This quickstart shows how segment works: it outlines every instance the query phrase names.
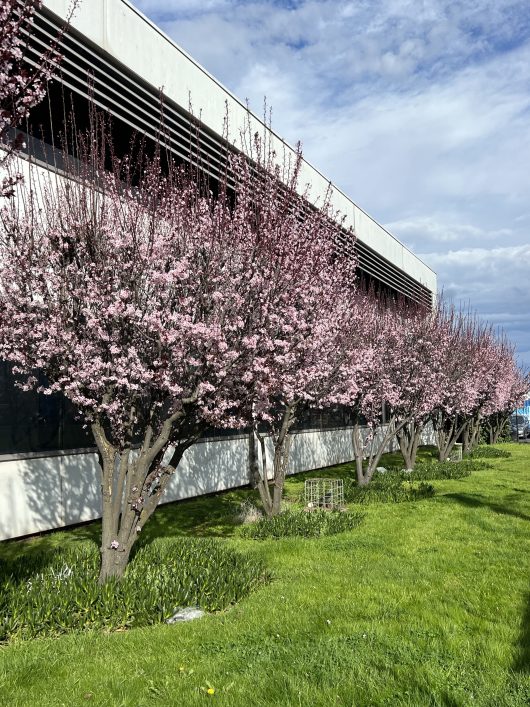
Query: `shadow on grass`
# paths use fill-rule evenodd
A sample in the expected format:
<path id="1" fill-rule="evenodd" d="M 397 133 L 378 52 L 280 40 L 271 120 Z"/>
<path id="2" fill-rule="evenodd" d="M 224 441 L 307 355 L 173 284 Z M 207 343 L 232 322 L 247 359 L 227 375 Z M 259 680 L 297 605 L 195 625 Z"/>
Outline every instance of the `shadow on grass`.
<path id="1" fill-rule="evenodd" d="M 514 670 L 521 673 L 530 674 L 530 592 L 526 599 L 526 606 L 522 621 L 521 631 L 519 639 L 518 654 L 517 658 L 513 666 Z"/>
<path id="2" fill-rule="evenodd" d="M 4 551 L 0 557 L 0 582 L 11 576 L 15 576 L 22 580 L 28 579 L 36 574 L 45 570 L 47 566 L 51 563 L 58 550 L 57 544 L 50 542 L 42 542 L 22 554 L 20 552 L 20 544 L 11 543 L 8 551 Z"/>
<path id="3" fill-rule="evenodd" d="M 495 512 L 500 514 L 518 518 L 524 520 L 530 520 L 530 516 L 515 509 L 507 506 L 485 500 L 485 497 L 477 495 L 456 493 L 450 493 L 448 494 L 444 494 L 443 498 L 451 499 L 462 505 L 473 508 L 487 508 Z"/>
<path id="4" fill-rule="evenodd" d="M 260 505 L 257 496 L 249 489 L 241 489 L 165 504 L 159 507 L 146 525 L 141 537 L 135 545 L 132 556 L 142 547 L 159 537 L 189 536 L 194 537 L 231 537 L 239 525 L 237 517 L 242 502 L 250 497 L 255 504 Z M 62 530 L 55 530 L 31 537 L 4 541 L 0 543 L 0 575 L 10 574 L 9 567 L 27 560 L 28 576 L 45 568 L 52 560 L 53 556 L 63 548 L 73 548 L 79 543 L 92 542 L 99 548 L 101 540 L 101 521 L 97 520 L 76 527 Z"/>
<path id="5" fill-rule="evenodd" d="M 237 517 L 241 502 L 253 495 L 249 488 L 170 503 L 158 507 L 135 546 L 131 555 L 131 561 L 139 549 L 149 544 L 159 537 L 228 537 L 234 534 L 236 528 L 240 523 Z M 12 575 L 20 581 L 24 581 L 45 570 L 63 550 L 75 548 L 79 544 L 89 542 L 99 548 L 101 540 L 101 521 L 96 521 L 71 529 L 51 532 L 29 538 L 9 540 L 0 544 L 0 583 Z"/>
<path id="6" fill-rule="evenodd" d="M 416 463 L 438 461 L 438 448 L 432 445 L 424 445 L 418 449 Z M 405 464 L 400 451 L 397 450 L 393 452 L 384 454 L 382 457 L 379 465 L 386 467 L 395 467 L 404 468 Z"/>
<path id="7" fill-rule="evenodd" d="M 21 558 L 33 559 L 40 554 L 49 555 L 63 547 L 74 547 L 77 543 L 92 542 L 99 546 L 101 531 L 101 521 L 90 521 L 85 524 L 72 528 L 54 530 L 28 537 L 5 540 L 0 542 L 0 562 L 11 562 Z"/>
<path id="8" fill-rule="evenodd" d="M 43 571 L 66 549 L 74 549 L 78 545 L 89 542 L 99 548 L 101 532 L 101 523 L 97 521 L 91 521 L 72 529 L 65 529 L 49 531 L 35 536 L 5 540 L 0 543 L 0 581 L 14 574 L 19 580 L 28 579 Z"/>
<path id="9" fill-rule="evenodd" d="M 157 537 L 182 536 L 217 537 L 228 537 L 233 535 L 238 524 L 237 516 L 241 503 L 250 496 L 257 504 L 257 500 L 249 489 L 242 489 L 167 504 L 158 508 L 145 527 L 144 534 L 140 544 L 148 543 Z"/>

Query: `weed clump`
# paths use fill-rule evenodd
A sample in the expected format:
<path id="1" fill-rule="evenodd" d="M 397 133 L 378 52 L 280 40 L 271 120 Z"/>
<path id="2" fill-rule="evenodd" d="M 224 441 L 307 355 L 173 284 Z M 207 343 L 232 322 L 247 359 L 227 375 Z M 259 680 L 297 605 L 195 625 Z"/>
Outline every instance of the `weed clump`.
<path id="1" fill-rule="evenodd" d="M 262 540 L 272 538 L 278 539 L 292 536 L 307 538 L 313 538 L 337 534 L 354 529 L 362 522 L 363 514 L 345 511 L 328 511 L 319 509 L 314 511 L 300 510 L 290 510 L 273 517 L 265 517 L 252 524 L 245 526 L 242 532 L 245 537 Z"/>
<path id="2" fill-rule="evenodd" d="M 469 458 L 473 459 L 482 458 L 507 458 L 511 457 L 511 453 L 508 451 L 497 447 L 492 445 L 480 445 L 470 453 Z"/>
<path id="3" fill-rule="evenodd" d="M 435 492 L 434 487 L 421 481 L 412 480 L 407 472 L 385 470 L 384 474 L 377 471 L 369 486 L 360 486 L 353 479 L 345 481 L 344 490 L 345 500 L 350 503 L 365 504 L 387 502 L 404 502 L 417 500 L 433 496 Z"/>
<path id="4" fill-rule="evenodd" d="M 438 461 L 418 463 L 411 472 L 400 472 L 406 474 L 409 479 L 417 481 L 423 480 L 450 479 L 457 479 L 470 476 L 472 472 L 485 470 L 492 467 L 488 463 L 483 461 L 472 458 L 466 458 L 459 462 L 447 461 L 440 462 Z"/>
<path id="5" fill-rule="evenodd" d="M 91 629 L 104 628 L 112 630 L 150 625 L 165 621 L 172 616 L 178 607 L 197 606 L 206 611 L 222 610 L 239 601 L 268 578 L 264 565 L 253 557 L 233 550 L 219 539 L 164 538 L 156 540 L 140 549 L 130 562 L 122 580 L 110 579 L 102 585 L 98 585 L 99 551 L 93 543 L 84 543 L 75 549 L 57 550 L 0 564 L 0 642 L 15 638 L 25 639 Z"/>

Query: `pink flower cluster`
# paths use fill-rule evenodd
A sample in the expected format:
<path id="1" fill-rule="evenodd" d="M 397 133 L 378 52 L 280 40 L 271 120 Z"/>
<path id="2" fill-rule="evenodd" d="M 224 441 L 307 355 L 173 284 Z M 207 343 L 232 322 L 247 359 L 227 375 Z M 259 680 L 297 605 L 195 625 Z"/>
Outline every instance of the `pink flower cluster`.
<path id="1" fill-rule="evenodd" d="M 180 412 L 194 423 L 238 427 L 257 417 L 272 419 L 272 401 L 297 398 L 317 403 L 332 393 L 326 380 L 349 307 L 356 266 L 354 259 L 336 262 L 336 235 L 328 206 L 309 211 L 305 199 L 297 194 L 298 165 L 293 165 L 280 182 L 270 164 L 255 170 L 242 158 L 232 157 L 230 167 L 234 182 L 215 198 L 189 173 L 174 166 L 165 174 L 158 159 L 142 158 L 142 178 L 137 180 L 137 161 L 116 159 L 113 173 L 99 169 L 96 185 L 87 154 L 81 175 L 76 162 L 70 165 L 75 180 L 52 176 L 23 185 L 19 199 L 5 203 L 0 248 L 0 291 L 3 302 L 0 343 L 1 355 L 29 376 L 25 385 L 33 384 L 32 371 L 45 371 L 48 381 L 42 392 L 62 391 L 76 406 L 88 423 L 103 419 L 110 436 L 121 448 L 150 424 L 159 429 L 166 418 Z"/>
<path id="2" fill-rule="evenodd" d="M 29 113 L 30 109 L 41 101 L 45 93 L 45 86 L 51 75 L 51 57 L 47 55 L 34 69 L 24 60 L 27 39 L 25 33 L 33 21 L 35 10 L 41 6 L 40 0 L 31 0 L 21 3 L 16 0 L 0 0 L 0 145 L 6 152 L 0 162 L 0 167 L 18 146 L 22 138 L 13 138 L 11 132 Z M 0 196 L 12 196 L 14 186 L 21 178 L 16 175 L 3 178 L 0 184 Z"/>

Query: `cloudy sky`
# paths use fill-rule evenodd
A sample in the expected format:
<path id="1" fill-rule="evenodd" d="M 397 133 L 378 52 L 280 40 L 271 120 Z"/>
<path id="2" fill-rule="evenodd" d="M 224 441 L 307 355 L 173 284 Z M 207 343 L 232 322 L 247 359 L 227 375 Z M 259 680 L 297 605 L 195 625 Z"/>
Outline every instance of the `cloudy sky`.
<path id="1" fill-rule="evenodd" d="M 530 0 L 292 0 L 132 0 L 134 4 L 238 97 L 249 99 L 252 110 L 261 114 L 264 95 L 273 110 L 273 128 L 290 142 L 302 141 L 305 157 L 438 273 L 439 285 L 453 301 L 470 303 L 485 319 L 504 328 L 517 347 L 520 362 L 530 367 Z"/>

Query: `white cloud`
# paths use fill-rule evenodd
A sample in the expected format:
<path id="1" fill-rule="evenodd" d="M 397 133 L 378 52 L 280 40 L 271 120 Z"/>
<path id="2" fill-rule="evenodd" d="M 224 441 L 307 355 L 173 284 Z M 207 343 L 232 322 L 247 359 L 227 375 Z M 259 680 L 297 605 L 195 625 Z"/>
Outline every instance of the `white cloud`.
<path id="1" fill-rule="evenodd" d="M 514 232 L 506 227 L 492 230 L 485 230 L 475 225 L 457 222 L 457 216 L 449 213 L 444 214 L 434 214 L 399 220 L 384 225 L 387 229 L 402 240 L 406 240 L 415 251 L 424 250 L 428 244 L 446 244 L 450 245 L 467 242 L 482 243 L 486 242 L 493 243 L 501 239 L 510 239 Z"/>
<path id="2" fill-rule="evenodd" d="M 219 10 L 228 7 L 232 4 L 229 0 L 202 0 L 200 4 L 193 0 L 164 0 L 162 3 L 161 0 L 139 0 L 138 2 L 134 1 L 131 3 L 147 15 L 160 16 L 166 16 L 174 14 L 180 15 L 190 13 L 197 14 L 201 14 L 215 10 Z"/>

